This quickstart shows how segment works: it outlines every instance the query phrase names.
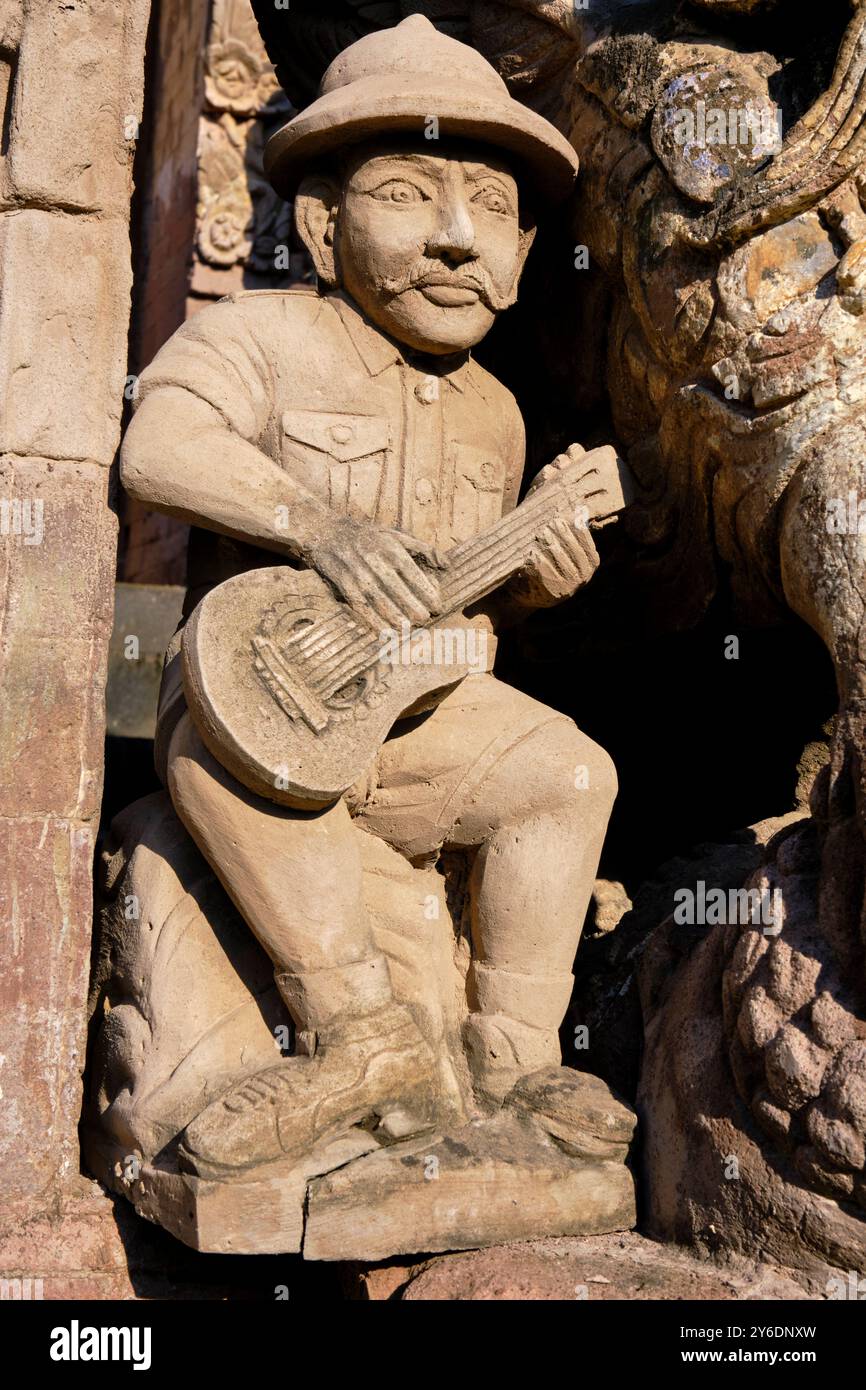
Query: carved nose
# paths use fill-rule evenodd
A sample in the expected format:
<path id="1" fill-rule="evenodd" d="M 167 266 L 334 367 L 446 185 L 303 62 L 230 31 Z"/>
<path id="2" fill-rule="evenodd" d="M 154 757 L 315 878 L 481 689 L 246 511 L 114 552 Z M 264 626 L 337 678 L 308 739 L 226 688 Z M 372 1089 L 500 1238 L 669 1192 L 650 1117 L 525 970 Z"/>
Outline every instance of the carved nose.
<path id="1" fill-rule="evenodd" d="M 475 237 L 475 229 L 468 209 L 462 200 L 448 203 L 429 242 L 428 251 L 430 255 L 449 259 L 455 262 L 462 262 L 474 255 Z"/>

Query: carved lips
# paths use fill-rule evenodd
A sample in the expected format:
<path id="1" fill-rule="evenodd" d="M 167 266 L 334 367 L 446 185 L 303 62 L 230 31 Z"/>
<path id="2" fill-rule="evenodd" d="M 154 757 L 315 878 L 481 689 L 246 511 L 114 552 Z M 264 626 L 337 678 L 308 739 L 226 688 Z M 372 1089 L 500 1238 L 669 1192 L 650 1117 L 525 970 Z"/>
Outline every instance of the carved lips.
<path id="1" fill-rule="evenodd" d="M 446 280 L 429 279 L 415 287 L 431 302 L 442 307 L 458 307 L 477 303 L 481 293 L 475 284 L 452 277 Z"/>

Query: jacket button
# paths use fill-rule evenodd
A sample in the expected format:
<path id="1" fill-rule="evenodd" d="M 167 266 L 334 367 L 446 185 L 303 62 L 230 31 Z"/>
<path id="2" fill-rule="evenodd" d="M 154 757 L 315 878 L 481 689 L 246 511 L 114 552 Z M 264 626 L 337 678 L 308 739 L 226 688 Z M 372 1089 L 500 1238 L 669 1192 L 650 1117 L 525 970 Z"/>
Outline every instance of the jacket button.
<path id="1" fill-rule="evenodd" d="M 414 492 L 416 500 L 420 503 L 428 503 L 432 500 L 434 493 L 433 485 L 428 478 L 420 478 L 415 485 Z"/>
<path id="2" fill-rule="evenodd" d="M 329 436 L 334 443 L 341 444 L 346 444 L 353 438 L 353 431 L 351 427 L 347 425 L 332 425 L 329 430 Z"/>
<path id="3" fill-rule="evenodd" d="M 439 398 L 439 381 L 437 377 L 428 375 L 415 386 L 414 393 L 419 402 L 423 404 L 431 404 Z"/>

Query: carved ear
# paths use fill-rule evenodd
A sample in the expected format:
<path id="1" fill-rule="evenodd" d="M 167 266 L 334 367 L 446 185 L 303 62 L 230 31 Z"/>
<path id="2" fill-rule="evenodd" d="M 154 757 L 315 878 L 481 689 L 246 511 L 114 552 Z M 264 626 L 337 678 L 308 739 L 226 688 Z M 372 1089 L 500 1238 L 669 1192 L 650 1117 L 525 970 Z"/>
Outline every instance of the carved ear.
<path id="1" fill-rule="evenodd" d="M 338 284 L 334 245 L 336 219 L 340 198 L 340 187 L 336 179 L 320 175 L 311 175 L 304 178 L 299 187 L 294 200 L 294 212 L 297 231 L 312 258 L 319 279 L 331 288 Z"/>
<path id="2" fill-rule="evenodd" d="M 517 261 L 514 278 L 511 289 L 510 303 L 514 302 L 517 296 L 519 283 L 521 278 L 527 257 L 535 239 L 537 227 L 533 224 L 529 225 L 524 223 L 520 228 Z"/>
<path id="3" fill-rule="evenodd" d="M 522 225 L 519 234 L 519 271 L 522 273 L 527 257 L 536 237 L 537 227 L 533 224 L 527 225 Z"/>

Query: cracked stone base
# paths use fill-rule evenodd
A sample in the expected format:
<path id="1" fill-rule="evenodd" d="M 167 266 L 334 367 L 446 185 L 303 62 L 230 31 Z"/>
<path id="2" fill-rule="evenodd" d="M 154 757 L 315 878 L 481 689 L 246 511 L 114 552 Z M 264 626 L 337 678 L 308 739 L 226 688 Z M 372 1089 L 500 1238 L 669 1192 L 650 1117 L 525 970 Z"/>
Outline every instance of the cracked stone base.
<path id="1" fill-rule="evenodd" d="M 394 1255 L 461 1250 L 538 1237 L 609 1233 L 631 1228 L 636 1221 L 633 1176 L 622 1160 L 575 1157 L 519 1116 L 502 1113 L 456 1130 L 382 1148 L 366 1131 L 353 1131 L 313 1151 L 302 1166 L 265 1165 L 233 1181 L 218 1182 L 178 1171 L 175 1166 L 142 1163 L 133 1179 L 122 1176 L 129 1159 L 94 1136 L 85 1146 L 88 1162 L 101 1181 L 130 1200 L 139 1214 L 163 1226 L 187 1245 L 203 1252 L 245 1254 L 301 1253 L 310 1260 L 380 1260 Z"/>

